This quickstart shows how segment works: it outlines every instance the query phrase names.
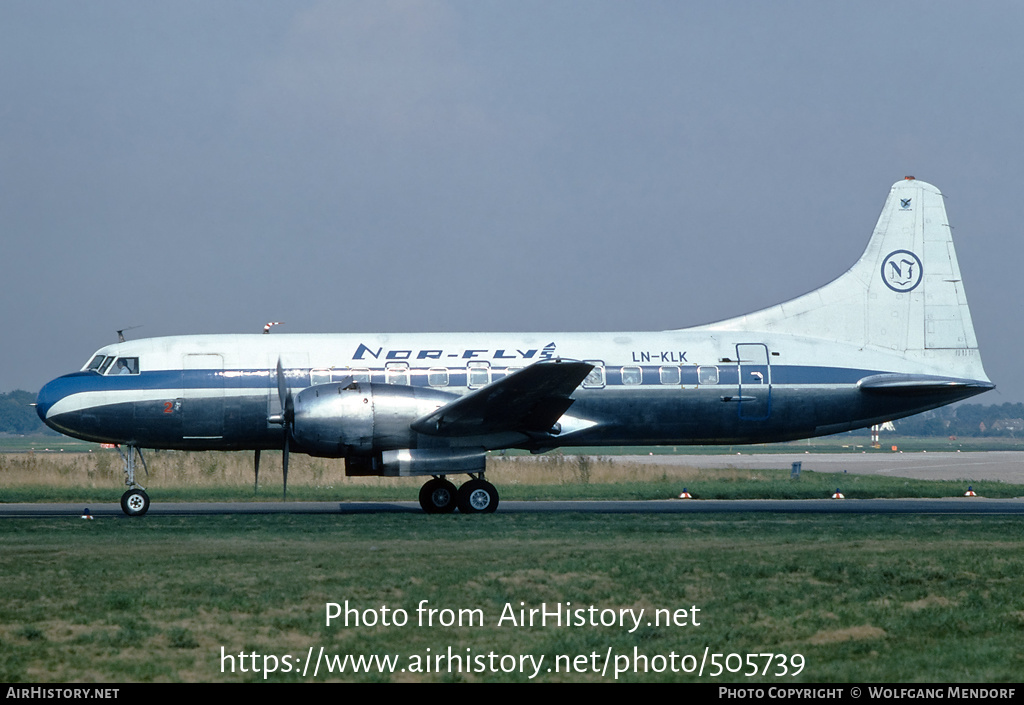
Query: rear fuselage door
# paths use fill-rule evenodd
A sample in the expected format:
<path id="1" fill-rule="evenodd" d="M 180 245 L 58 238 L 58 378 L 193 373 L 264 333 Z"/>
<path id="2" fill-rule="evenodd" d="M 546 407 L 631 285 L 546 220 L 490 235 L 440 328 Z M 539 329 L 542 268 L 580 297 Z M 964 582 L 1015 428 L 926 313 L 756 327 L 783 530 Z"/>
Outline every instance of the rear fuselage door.
<path id="1" fill-rule="evenodd" d="M 767 345 L 759 343 L 744 343 L 736 345 L 739 386 L 739 418 L 747 420 L 763 420 L 769 418 L 771 411 L 771 373 Z"/>

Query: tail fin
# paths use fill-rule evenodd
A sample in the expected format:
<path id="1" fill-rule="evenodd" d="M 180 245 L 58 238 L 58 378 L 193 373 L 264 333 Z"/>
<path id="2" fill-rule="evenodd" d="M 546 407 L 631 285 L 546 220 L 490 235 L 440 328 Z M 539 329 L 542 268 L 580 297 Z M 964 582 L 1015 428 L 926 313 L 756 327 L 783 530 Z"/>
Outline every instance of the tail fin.
<path id="1" fill-rule="evenodd" d="M 811 337 L 900 353 L 908 359 L 926 360 L 946 373 L 973 379 L 986 380 L 948 223 L 942 195 L 933 185 L 909 177 L 894 184 L 864 254 L 845 274 L 821 288 L 790 301 L 747 315 L 702 327 L 698 329 L 759 331 Z"/>

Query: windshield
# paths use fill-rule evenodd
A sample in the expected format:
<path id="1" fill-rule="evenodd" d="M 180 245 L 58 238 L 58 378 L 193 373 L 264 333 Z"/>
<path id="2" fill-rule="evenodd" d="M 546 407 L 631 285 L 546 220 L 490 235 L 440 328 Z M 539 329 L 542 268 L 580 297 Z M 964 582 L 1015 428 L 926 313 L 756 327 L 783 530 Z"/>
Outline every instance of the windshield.
<path id="1" fill-rule="evenodd" d="M 83 369 L 85 371 L 91 371 L 101 375 L 138 375 L 140 370 L 138 357 L 119 357 L 95 354 Z"/>
<path id="2" fill-rule="evenodd" d="M 110 366 L 106 374 L 111 375 L 133 375 L 138 374 L 139 370 L 137 357 L 119 357 L 114 365 Z"/>

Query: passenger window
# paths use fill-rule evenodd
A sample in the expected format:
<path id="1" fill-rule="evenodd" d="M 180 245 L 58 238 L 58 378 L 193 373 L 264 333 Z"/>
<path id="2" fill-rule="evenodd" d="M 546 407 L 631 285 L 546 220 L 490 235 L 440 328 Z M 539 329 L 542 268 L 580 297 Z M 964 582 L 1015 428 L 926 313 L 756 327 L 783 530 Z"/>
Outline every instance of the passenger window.
<path id="1" fill-rule="evenodd" d="M 490 381 L 490 368 L 488 363 L 471 363 L 468 364 L 468 386 L 471 388 L 478 388 L 487 385 Z"/>
<path id="2" fill-rule="evenodd" d="M 670 385 L 677 385 L 681 383 L 681 371 L 679 367 L 675 366 L 662 366 L 659 370 L 661 384 Z"/>
<path id="3" fill-rule="evenodd" d="M 429 368 L 427 375 L 428 385 L 436 387 L 439 386 L 447 386 L 449 383 L 449 373 L 447 368 Z"/>
<path id="4" fill-rule="evenodd" d="M 719 369 L 715 366 L 702 366 L 698 368 L 698 384 L 703 385 L 711 385 L 718 384 L 719 380 Z"/>
<path id="5" fill-rule="evenodd" d="M 603 388 L 605 385 L 605 370 L 603 361 L 589 360 L 584 360 L 589 364 L 594 365 L 594 368 L 582 382 L 582 387 L 587 388 Z"/>
<path id="6" fill-rule="evenodd" d="M 369 369 L 365 368 L 354 368 L 334 380 L 337 381 L 341 381 L 341 378 L 350 375 L 355 382 L 369 384 L 371 381 L 371 373 Z"/>
<path id="7" fill-rule="evenodd" d="M 622 385 L 640 385 L 642 382 L 642 368 L 635 366 L 630 366 L 621 368 Z"/>
<path id="8" fill-rule="evenodd" d="M 385 371 L 386 381 L 388 384 L 409 386 L 409 369 L 407 363 L 387 363 Z"/>
<path id="9" fill-rule="evenodd" d="M 331 380 L 331 370 L 323 368 L 319 368 L 317 369 L 312 369 L 310 373 L 310 380 L 312 385 L 328 384 Z"/>

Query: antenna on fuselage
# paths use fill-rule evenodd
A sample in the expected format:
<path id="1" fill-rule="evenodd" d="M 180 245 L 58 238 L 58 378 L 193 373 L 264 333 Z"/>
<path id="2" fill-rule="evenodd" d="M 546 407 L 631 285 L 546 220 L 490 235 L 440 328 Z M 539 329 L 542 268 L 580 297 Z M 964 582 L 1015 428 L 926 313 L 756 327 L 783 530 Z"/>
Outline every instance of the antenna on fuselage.
<path id="1" fill-rule="evenodd" d="M 131 330 L 142 327 L 141 325 L 135 325 L 137 326 L 132 326 L 121 329 L 116 331 L 118 336 L 118 342 L 122 343 L 127 341 L 124 336 L 124 331 Z"/>
<path id="2" fill-rule="evenodd" d="M 282 325 L 285 322 L 276 321 L 266 323 L 263 329 L 263 334 L 268 334 L 272 326 Z"/>

